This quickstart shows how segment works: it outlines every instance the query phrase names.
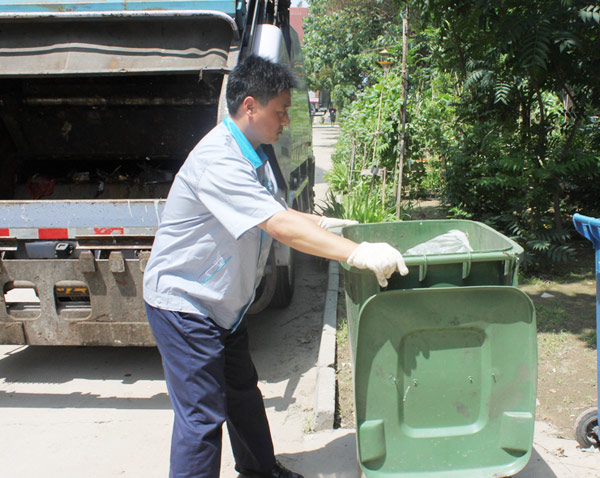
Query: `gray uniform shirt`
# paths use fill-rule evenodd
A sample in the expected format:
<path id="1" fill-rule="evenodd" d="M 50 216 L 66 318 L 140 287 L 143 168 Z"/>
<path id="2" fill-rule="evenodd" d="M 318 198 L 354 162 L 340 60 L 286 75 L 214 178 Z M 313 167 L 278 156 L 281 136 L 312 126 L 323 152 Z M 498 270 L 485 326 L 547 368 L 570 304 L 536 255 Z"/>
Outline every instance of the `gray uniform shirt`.
<path id="1" fill-rule="evenodd" d="M 249 142 L 231 119 L 227 118 L 204 137 L 192 151 L 176 176 L 169 194 L 144 275 L 144 300 L 152 306 L 168 310 L 201 314 L 210 317 L 220 326 L 227 329 L 235 328 L 253 300 L 255 291 L 263 271 L 271 244 L 272 238 L 256 226 L 286 208 L 284 201 L 278 203 L 276 183 L 273 173 L 262 150 L 254 150 Z"/>

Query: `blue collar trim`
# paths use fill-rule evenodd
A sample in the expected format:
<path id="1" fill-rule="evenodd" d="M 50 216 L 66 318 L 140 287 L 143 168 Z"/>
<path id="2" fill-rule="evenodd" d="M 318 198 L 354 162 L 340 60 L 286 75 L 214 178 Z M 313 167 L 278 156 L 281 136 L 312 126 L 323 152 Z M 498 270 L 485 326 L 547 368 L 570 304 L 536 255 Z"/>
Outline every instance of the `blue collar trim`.
<path id="1" fill-rule="evenodd" d="M 252 146 L 252 145 L 230 117 L 231 116 L 227 116 L 224 121 L 225 125 L 234 138 L 241 150 L 244 157 L 249 160 L 254 167 L 258 168 L 263 165 L 268 158 L 260 146 L 256 151 Z"/>

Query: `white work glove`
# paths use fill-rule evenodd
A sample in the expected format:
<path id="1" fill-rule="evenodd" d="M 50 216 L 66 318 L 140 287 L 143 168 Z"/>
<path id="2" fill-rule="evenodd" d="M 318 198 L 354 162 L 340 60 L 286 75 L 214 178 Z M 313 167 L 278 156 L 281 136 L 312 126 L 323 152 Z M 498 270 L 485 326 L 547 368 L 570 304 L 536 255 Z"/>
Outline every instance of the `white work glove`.
<path id="1" fill-rule="evenodd" d="M 346 226 L 359 224 L 359 222 L 354 220 L 350 220 L 334 218 L 330 218 L 325 216 L 322 216 L 319 221 L 317 225 L 330 232 L 334 232 L 332 230 L 340 228 Z"/>
<path id="2" fill-rule="evenodd" d="M 376 243 L 362 242 L 352 253 L 346 262 L 350 265 L 362 269 L 369 269 L 374 272 L 381 287 L 387 287 L 388 283 L 387 279 L 396 271 L 399 271 L 401 275 L 407 275 L 409 271 L 400 252 L 389 244 L 385 243 Z"/>

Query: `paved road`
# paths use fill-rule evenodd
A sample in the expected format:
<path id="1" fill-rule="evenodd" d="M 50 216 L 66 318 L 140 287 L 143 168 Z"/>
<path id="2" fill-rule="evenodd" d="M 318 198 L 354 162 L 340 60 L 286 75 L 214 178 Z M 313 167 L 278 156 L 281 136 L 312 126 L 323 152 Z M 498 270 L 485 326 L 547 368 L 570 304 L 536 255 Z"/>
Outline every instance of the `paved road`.
<path id="1" fill-rule="evenodd" d="M 159 355 L 154 348 L 58 347 L 30 347 L 0 346 L 0 459 L 3 471 L 0 476 L 25 477 L 104 478 L 118 476 L 154 478 L 166 477 L 172 413 L 163 378 Z M 277 451 L 289 466 L 302 468 L 307 476 L 338 476 L 339 465 L 328 459 L 336 450 L 347 448 L 353 453 L 354 439 L 344 439 L 348 431 L 334 432 L 330 434 L 304 435 L 310 427 L 316 380 L 314 367 L 317 359 L 327 275 L 326 263 L 306 256 L 300 256 L 296 292 L 292 305 L 283 311 L 271 311 L 249 318 L 252 351 L 261 380 L 261 385 Z M 225 438 L 222 478 L 236 478 L 228 444 Z M 327 469 L 319 464 L 328 460 L 329 473 L 321 474 Z"/>
<path id="2" fill-rule="evenodd" d="M 316 159 L 315 182 L 315 203 L 317 211 L 319 211 L 319 206 L 322 205 L 326 198 L 328 188 L 328 184 L 325 180 L 324 175 L 330 170 L 332 165 L 331 156 L 335 144 L 337 140 L 339 131 L 337 127 L 318 126 L 313 128 L 313 151 Z"/>

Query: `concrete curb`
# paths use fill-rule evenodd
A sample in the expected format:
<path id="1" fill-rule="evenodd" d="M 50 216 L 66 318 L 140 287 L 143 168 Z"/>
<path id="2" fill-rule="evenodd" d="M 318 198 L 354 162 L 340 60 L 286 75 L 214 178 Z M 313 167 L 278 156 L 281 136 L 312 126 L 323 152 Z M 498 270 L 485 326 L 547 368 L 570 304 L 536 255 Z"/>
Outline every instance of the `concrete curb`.
<path id="1" fill-rule="evenodd" d="M 317 371 L 314 412 L 313 429 L 317 431 L 332 429 L 334 424 L 335 406 L 335 391 L 336 329 L 337 305 L 339 282 L 339 267 L 337 262 L 329 261 L 328 284 L 324 307 L 322 331 L 317 363 Z"/>

